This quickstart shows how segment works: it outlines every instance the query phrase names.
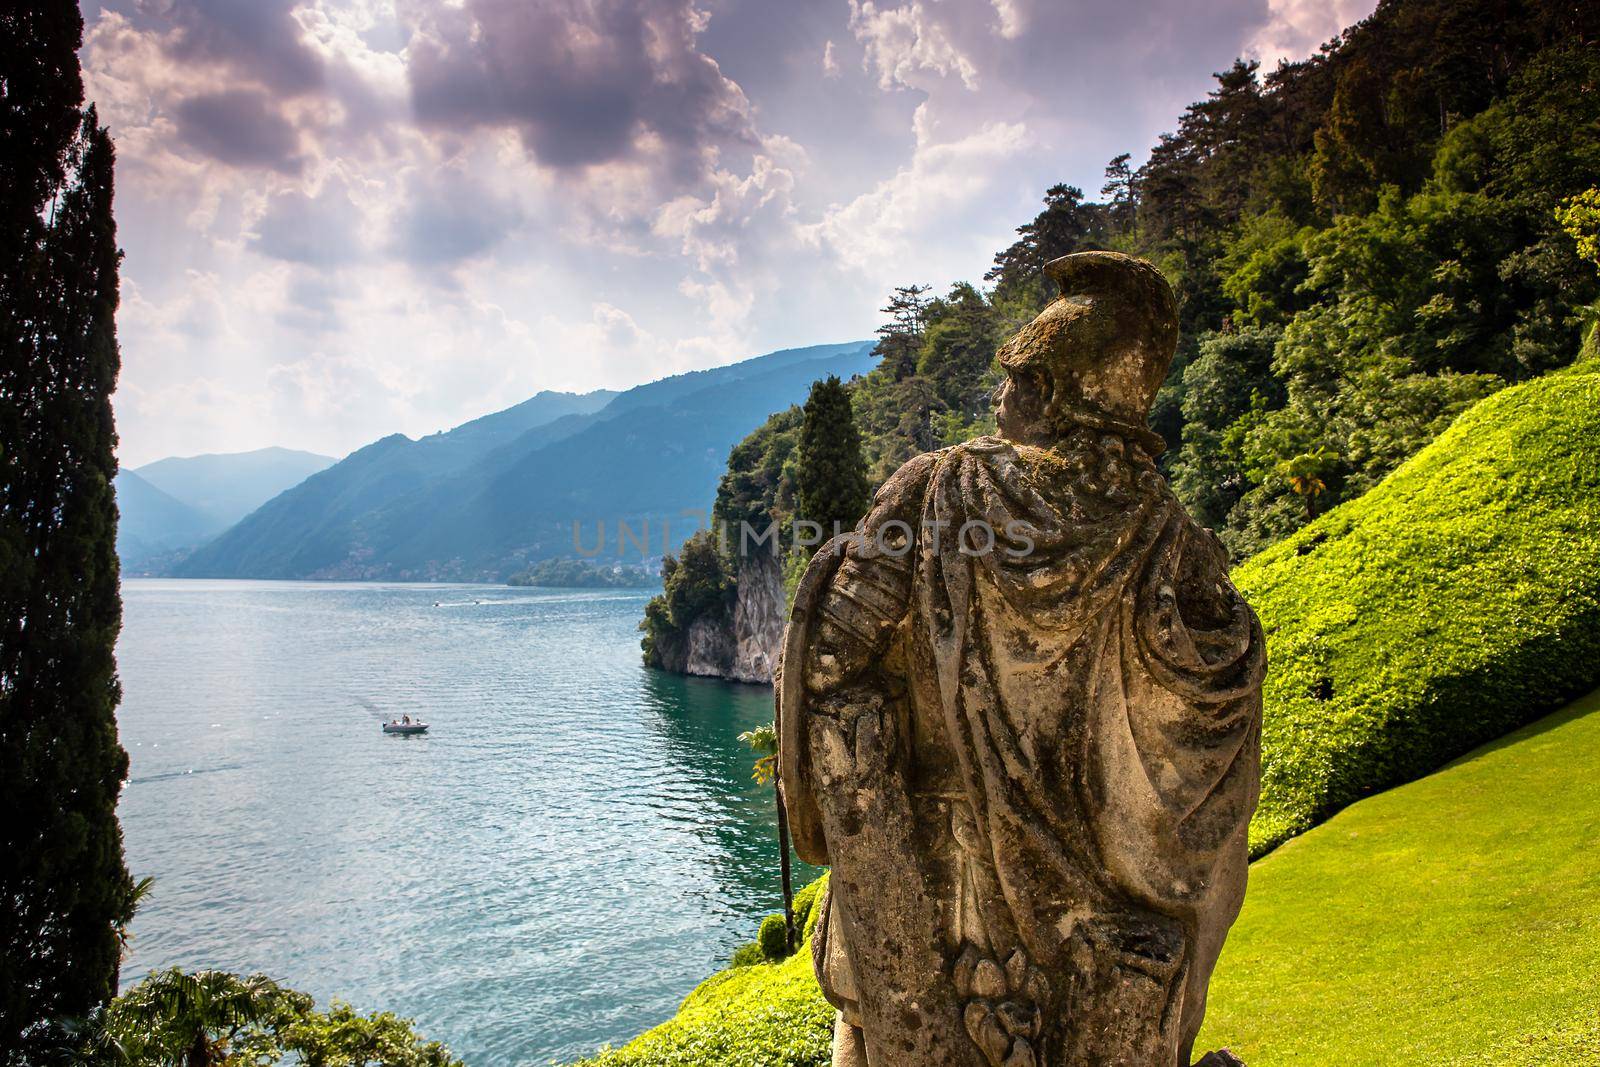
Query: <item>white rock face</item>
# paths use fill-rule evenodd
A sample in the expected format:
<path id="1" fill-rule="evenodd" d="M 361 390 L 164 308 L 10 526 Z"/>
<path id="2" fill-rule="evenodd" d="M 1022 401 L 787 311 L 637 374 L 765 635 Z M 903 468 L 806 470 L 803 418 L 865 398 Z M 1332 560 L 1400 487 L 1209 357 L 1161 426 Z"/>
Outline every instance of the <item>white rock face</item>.
<path id="1" fill-rule="evenodd" d="M 734 658 L 734 641 L 727 624 L 720 619 L 702 618 L 694 621 L 688 628 L 683 672 L 690 675 L 716 677 L 729 677 Z"/>
<path id="2" fill-rule="evenodd" d="M 738 593 L 733 615 L 733 633 L 734 652 L 728 677 L 743 682 L 771 684 L 778 663 L 786 620 L 785 599 L 781 570 L 777 559 L 770 554 L 760 553 L 748 559 L 737 576 Z"/>
<path id="3" fill-rule="evenodd" d="M 787 616 L 780 561 L 765 553 L 750 557 L 737 574 L 737 596 L 730 616 L 720 612 L 693 621 L 680 642 L 674 641 L 661 651 L 661 665 L 668 670 L 690 675 L 721 678 L 756 684 L 771 684 L 779 660 Z"/>

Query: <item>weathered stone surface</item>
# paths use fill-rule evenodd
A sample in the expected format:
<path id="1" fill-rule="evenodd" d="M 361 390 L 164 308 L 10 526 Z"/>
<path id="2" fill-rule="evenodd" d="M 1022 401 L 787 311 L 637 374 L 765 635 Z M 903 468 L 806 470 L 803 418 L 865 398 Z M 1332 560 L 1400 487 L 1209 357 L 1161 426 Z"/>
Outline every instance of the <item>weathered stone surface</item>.
<path id="1" fill-rule="evenodd" d="M 737 575 L 737 596 L 734 607 L 731 637 L 734 643 L 732 663 L 727 676 L 736 681 L 770 684 L 776 672 L 786 620 L 784 591 L 781 568 L 775 555 L 757 551 L 744 559 Z"/>
<path id="2" fill-rule="evenodd" d="M 685 658 L 683 673 L 696 676 L 729 677 L 734 662 L 735 650 L 733 639 L 725 620 L 721 618 L 699 618 L 689 625 L 685 641 Z"/>
<path id="3" fill-rule="evenodd" d="M 885 484 L 856 534 L 835 539 L 815 557 L 796 594 L 778 680 L 781 788 L 801 857 L 834 868 L 814 948 L 819 981 L 839 1013 L 835 1063 L 883 1067 L 1180 1067 L 1189 1063 L 1213 965 L 1245 892 L 1247 824 L 1257 802 L 1263 644 L 1255 617 L 1231 587 L 1221 546 L 1186 516 L 1154 464 L 1163 444 L 1144 421 L 1176 347 L 1175 300 L 1155 268 L 1115 253 L 1084 253 L 1048 265 L 1063 294 L 1001 350 L 1000 434 L 914 459 Z"/>

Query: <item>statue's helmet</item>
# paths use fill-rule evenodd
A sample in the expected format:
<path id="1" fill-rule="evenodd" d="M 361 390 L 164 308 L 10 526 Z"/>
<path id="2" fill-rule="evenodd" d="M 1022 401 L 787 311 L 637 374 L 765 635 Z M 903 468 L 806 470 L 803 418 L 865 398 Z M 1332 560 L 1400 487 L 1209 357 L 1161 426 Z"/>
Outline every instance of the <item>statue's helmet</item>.
<path id="1" fill-rule="evenodd" d="M 1172 288 L 1160 271 L 1146 261 L 1115 252 L 1093 251 L 1068 255 L 1046 264 L 1043 271 L 1059 286 L 1059 296 L 1000 349 L 997 360 L 1013 378 L 1028 377 L 1041 392 L 1046 418 L 1060 419 L 1082 409 L 1142 428 L 1176 351 L 1178 334 L 1177 305 Z"/>

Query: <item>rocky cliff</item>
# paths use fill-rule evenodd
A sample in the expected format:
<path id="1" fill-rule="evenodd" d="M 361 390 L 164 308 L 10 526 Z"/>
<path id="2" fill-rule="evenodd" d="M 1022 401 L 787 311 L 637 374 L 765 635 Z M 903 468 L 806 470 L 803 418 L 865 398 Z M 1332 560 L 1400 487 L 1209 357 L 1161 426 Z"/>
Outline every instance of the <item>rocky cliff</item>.
<path id="1" fill-rule="evenodd" d="M 771 684 L 780 653 L 786 617 L 786 602 L 780 566 L 775 557 L 757 553 L 742 564 L 736 577 L 738 591 L 731 609 L 695 619 L 680 638 L 660 649 L 661 667 L 675 672 L 759 684 Z"/>
<path id="2" fill-rule="evenodd" d="M 732 619 L 733 661 L 728 677 L 740 681 L 771 684 L 779 661 L 787 617 L 785 593 L 781 569 L 776 556 L 758 552 L 741 567 L 737 578 L 738 592 Z"/>

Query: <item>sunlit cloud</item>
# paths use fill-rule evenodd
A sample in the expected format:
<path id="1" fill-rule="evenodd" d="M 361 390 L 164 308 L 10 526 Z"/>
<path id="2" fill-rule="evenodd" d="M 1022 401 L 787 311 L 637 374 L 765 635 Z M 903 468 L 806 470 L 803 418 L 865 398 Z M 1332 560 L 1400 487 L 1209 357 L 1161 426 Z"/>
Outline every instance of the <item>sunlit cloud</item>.
<path id="1" fill-rule="evenodd" d="M 338 454 L 392 432 L 429 433 L 545 390 L 620 387 L 781 347 L 870 337 L 885 292 L 896 283 L 977 278 L 1048 185 L 1066 179 L 1094 193 L 1104 161 L 1124 150 L 1139 155 L 1237 54 L 1304 54 L 1371 5 L 1223 0 L 1201 12 L 1188 3 L 1062 5 L 1043 0 L 827 0 L 801 6 L 749 0 L 749 9 L 674 0 L 100 0 L 86 7 L 85 84 L 118 143 L 118 233 L 126 252 L 120 332 L 125 363 L 117 403 L 124 462 L 279 444 Z"/>

